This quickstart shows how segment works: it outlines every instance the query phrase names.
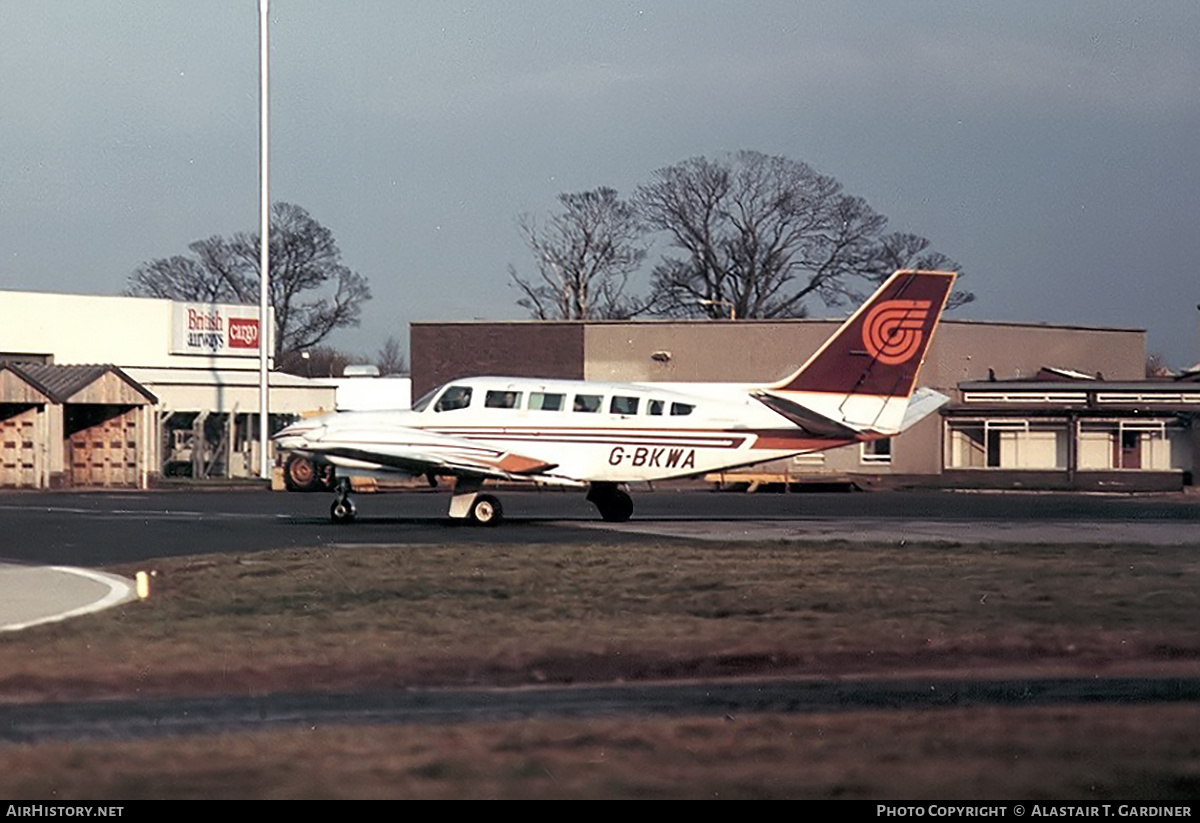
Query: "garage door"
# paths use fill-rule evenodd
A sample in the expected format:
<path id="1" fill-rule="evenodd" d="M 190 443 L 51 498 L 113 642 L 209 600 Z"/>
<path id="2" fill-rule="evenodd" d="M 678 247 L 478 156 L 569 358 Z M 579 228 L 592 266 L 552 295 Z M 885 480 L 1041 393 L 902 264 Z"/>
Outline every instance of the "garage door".
<path id="1" fill-rule="evenodd" d="M 71 486 L 132 487 L 137 485 L 137 413 L 134 408 L 76 431 L 69 437 L 68 444 Z"/>
<path id="2" fill-rule="evenodd" d="M 18 410 L 0 405 L 0 448 L 0 487 L 37 487 L 37 478 L 35 460 L 36 453 L 34 436 L 37 408 Z"/>

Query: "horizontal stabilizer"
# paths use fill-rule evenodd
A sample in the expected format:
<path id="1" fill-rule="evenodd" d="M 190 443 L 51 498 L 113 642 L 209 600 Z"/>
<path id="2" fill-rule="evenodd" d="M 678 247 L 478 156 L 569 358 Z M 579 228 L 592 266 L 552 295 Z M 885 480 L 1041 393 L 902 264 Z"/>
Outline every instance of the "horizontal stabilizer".
<path id="1" fill-rule="evenodd" d="M 900 432 L 906 431 L 914 425 L 937 411 L 951 401 L 950 397 L 928 388 L 919 388 L 912 394 L 899 428 Z"/>
<path id="2" fill-rule="evenodd" d="M 774 411 L 811 434 L 822 438 L 843 439 L 855 439 L 860 432 L 833 419 L 785 397 L 766 391 L 760 390 L 752 392 L 752 396 Z"/>

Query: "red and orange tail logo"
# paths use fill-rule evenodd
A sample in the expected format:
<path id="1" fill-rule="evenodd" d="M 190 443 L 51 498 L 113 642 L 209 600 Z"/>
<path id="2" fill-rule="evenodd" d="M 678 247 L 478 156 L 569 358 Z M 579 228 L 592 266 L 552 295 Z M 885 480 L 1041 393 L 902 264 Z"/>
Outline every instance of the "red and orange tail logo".
<path id="1" fill-rule="evenodd" d="M 911 394 L 920 367 L 955 278 L 955 273 L 902 270 L 893 274 L 859 310 L 841 326 L 821 348 L 793 375 L 770 388 L 777 391 L 803 391 L 901 397 Z"/>
<path id="2" fill-rule="evenodd" d="M 867 351 L 882 364 L 895 365 L 907 362 L 920 352 L 924 334 L 923 329 L 931 307 L 930 300 L 905 300 L 896 299 L 883 302 L 872 308 L 865 318 L 862 329 L 862 341 Z"/>

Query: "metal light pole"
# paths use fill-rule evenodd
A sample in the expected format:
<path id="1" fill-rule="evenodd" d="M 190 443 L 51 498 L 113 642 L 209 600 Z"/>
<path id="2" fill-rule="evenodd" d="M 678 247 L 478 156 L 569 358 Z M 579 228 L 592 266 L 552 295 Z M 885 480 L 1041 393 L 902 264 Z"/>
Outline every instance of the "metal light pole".
<path id="1" fill-rule="evenodd" d="M 259 433 L 260 447 L 259 476 L 265 479 L 270 478 L 268 453 L 269 433 L 269 383 L 268 358 L 272 341 L 269 311 L 270 235 L 269 150 L 269 0 L 259 0 L 260 120 L 259 174 L 260 190 L 260 250 L 259 363 L 260 421 Z"/>

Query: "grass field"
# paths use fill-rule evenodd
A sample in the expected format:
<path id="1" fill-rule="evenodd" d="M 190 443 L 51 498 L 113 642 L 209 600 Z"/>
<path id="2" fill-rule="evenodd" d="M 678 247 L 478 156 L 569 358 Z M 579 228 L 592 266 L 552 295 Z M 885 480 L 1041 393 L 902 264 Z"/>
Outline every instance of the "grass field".
<path id="1" fill-rule="evenodd" d="M 180 694 L 258 693 L 305 690 L 596 682 L 683 677 L 891 675 L 916 672 L 1140 674 L 1200 672 L 1196 549 L 1186 547 L 739 545 L 661 541 L 638 546 L 434 547 L 316 550 L 179 558 L 155 563 L 151 599 L 101 614 L 0 637 L 0 700 L 11 702 Z M 1195 798 L 1200 795 L 1199 703 L 1141 707 L 1009 708 L 699 719 L 548 720 L 443 726 L 347 728 L 103 743 L 0 746 L 0 795 L 7 797 L 848 797 Z"/>

